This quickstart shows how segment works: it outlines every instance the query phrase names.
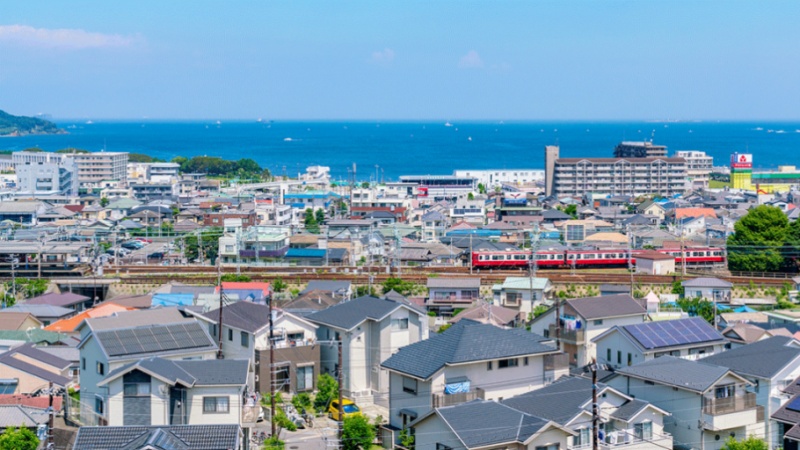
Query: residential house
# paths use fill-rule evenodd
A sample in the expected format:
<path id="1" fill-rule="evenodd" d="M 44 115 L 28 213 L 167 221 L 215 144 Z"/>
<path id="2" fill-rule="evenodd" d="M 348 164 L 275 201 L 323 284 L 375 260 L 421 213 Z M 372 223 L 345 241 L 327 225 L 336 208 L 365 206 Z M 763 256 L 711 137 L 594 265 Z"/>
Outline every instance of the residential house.
<path id="1" fill-rule="evenodd" d="M 75 310 L 58 306 L 48 305 L 44 304 L 40 305 L 25 303 L 20 303 L 2 310 L 6 312 L 25 312 L 30 313 L 40 321 L 41 321 L 42 325 L 46 326 L 55 321 L 67 318 L 75 314 Z"/>
<path id="2" fill-rule="evenodd" d="M 531 323 L 531 331 L 535 333 L 560 340 L 561 346 L 565 353 L 570 354 L 570 364 L 580 367 L 587 365 L 596 357 L 596 345 L 592 340 L 612 327 L 639 324 L 644 322 L 647 314 L 646 308 L 628 294 L 620 294 L 606 296 L 572 299 L 562 301 L 544 313 L 533 319 Z"/>
<path id="3" fill-rule="evenodd" d="M 38 392 L 47 387 L 51 381 L 55 387 L 67 389 L 72 383 L 71 363 L 63 359 L 35 348 L 32 343 L 25 343 L 0 354 L 0 392 L 4 394 L 29 394 Z"/>
<path id="4" fill-rule="evenodd" d="M 520 329 L 505 329 L 468 320 L 462 320 L 445 331 L 430 338 L 402 348 L 383 362 L 381 366 L 390 372 L 389 407 L 389 423 L 393 429 L 399 430 L 407 427 L 412 421 L 433 409 L 471 401 L 476 399 L 497 401 L 542 387 L 568 373 L 565 355 L 558 350 L 552 340 Z"/>
<path id="5" fill-rule="evenodd" d="M 31 305 L 46 305 L 62 307 L 71 309 L 77 312 L 79 312 L 92 307 L 94 300 L 88 297 L 82 295 L 69 292 L 63 293 L 50 293 L 28 299 L 24 304 Z"/>
<path id="6" fill-rule="evenodd" d="M 704 358 L 702 362 L 727 368 L 736 374 L 748 380 L 752 384 L 748 391 L 756 396 L 756 405 L 764 409 L 767 419 L 764 424 L 763 435 L 766 439 L 770 448 L 776 448 L 782 445 L 782 434 L 774 422 L 768 419 L 788 400 L 783 390 L 800 376 L 800 343 L 791 337 L 783 336 L 775 336 Z"/>
<path id="7" fill-rule="evenodd" d="M 45 330 L 59 333 L 72 334 L 78 335 L 78 328 L 84 320 L 91 318 L 106 317 L 118 312 L 135 310 L 135 308 L 118 305 L 114 303 L 104 303 L 96 307 L 88 309 L 69 318 L 57 321 L 45 327 Z"/>
<path id="8" fill-rule="evenodd" d="M 655 202 L 651 199 L 640 204 L 636 208 L 636 212 L 643 215 L 656 217 L 659 223 L 664 221 L 667 213 L 666 209 L 659 203 Z"/>
<path id="9" fill-rule="evenodd" d="M 320 341 L 324 341 L 321 346 L 321 364 L 324 373 L 334 374 L 338 370 L 337 355 L 338 348 L 333 341 L 340 341 L 342 346 L 343 375 L 343 394 L 359 403 L 369 404 L 375 402 L 388 407 L 389 372 L 379 365 L 399 349 L 428 338 L 427 316 L 425 312 L 403 301 L 364 296 L 350 301 L 341 303 L 306 316 L 307 320 L 318 325 L 317 336 Z"/>
<path id="10" fill-rule="evenodd" d="M 281 304 L 281 309 L 300 316 L 305 316 L 314 312 L 322 310 L 339 303 L 342 300 L 335 297 L 329 291 L 315 290 L 311 290 L 285 303 Z"/>
<path id="11" fill-rule="evenodd" d="M 671 255 L 652 250 L 645 250 L 635 254 L 636 264 L 636 273 L 643 273 L 653 275 L 667 275 L 675 273 L 675 258 Z"/>
<path id="12" fill-rule="evenodd" d="M 0 330 L 11 331 L 24 331 L 33 328 L 41 328 L 43 323 L 31 314 L 26 312 L 8 312 L 5 310 L 0 310 Z"/>
<path id="13" fill-rule="evenodd" d="M 459 278 L 437 277 L 431 277 L 427 279 L 428 296 L 425 300 L 425 305 L 428 311 L 432 311 L 439 315 L 452 315 L 455 309 L 469 308 L 480 299 L 480 290 L 481 278 Z"/>
<path id="14" fill-rule="evenodd" d="M 664 418 L 671 415 L 666 411 L 647 402 L 627 395 L 609 386 L 598 384 L 596 391 L 598 402 L 599 419 L 598 428 L 602 440 L 598 443 L 598 447 L 608 450 L 616 449 L 639 450 L 658 448 L 673 448 L 672 436 L 664 431 Z M 564 377 L 554 383 L 536 390 L 503 400 L 502 404 L 531 415 L 549 420 L 571 430 L 576 434 L 567 440 L 567 448 L 578 448 L 589 447 L 593 444 L 592 429 L 592 410 L 593 392 L 591 379 L 586 377 Z"/>
<path id="15" fill-rule="evenodd" d="M 765 329 L 763 324 L 743 323 L 735 323 L 723 329 L 721 333 L 725 338 L 729 340 L 729 348 L 735 348 L 760 341 L 775 336 L 785 336 L 792 337 L 793 333 L 786 328 Z"/>
<path id="16" fill-rule="evenodd" d="M 515 328 L 524 322 L 518 310 L 498 306 L 494 306 L 490 303 L 480 301 L 478 305 L 471 307 L 460 312 L 450 319 L 447 323 L 454 324 L 465 319 L 472 320 L 480 323 L 489 324 L 502 328 Z"/>
<path id="17" fill-rule="evenodd" d="M 554 287 L 548 278 L 532 277 L 506 277 L 502 284 L 497 284 L 492 287 L 494 303 L 500 306 L 516 309 L 524 316 L 532 313 L 533 309 L 540 304 L 545 304 L 550 302 L 552 298 Z"/>
<path id="18" fill-rule="evenodd" d="M 108 426 L 213 425 L 235 424 L 246 427 L 255 425 L 261 407 L 254 401 L 252 388 L 247 387 L 250 364 L 247 360 L 217 359 L 195 360 L 173 360 L 156 357 L 149 357 L 126 364 L 111 372 L 98 384 L 98 388 L 105 388 L 108 392 Z M 250 406 L 244 403 L 250 399 Z"/>
<path id="19" fill-rule="evenodd" d="M 80 383 L 83 388 L 81 398 L 81 423 L 85 425 L 100 424 L 107 424 L 109 419 L 108 411 L 109 393 L 107 386 L 100 386 L 100 382 L 117 369 L 133 362 L 153 356 L 169 359 L 215 359 L 218 348 L 205 327 L 193 318 L 186 317 L 176 308 L 158 308 L 149 310 L 121 312 L 111 316 L 85 320 L 79 328 L 81 341 L 78 347 L 80 351 Z"/>
<path id="20" fill-rule="evenodd" d="M 790 398 L 775 412 L 770 417 L 773 421 L 778 437 L 779 448 L 786 450 L 798 450 L 800 447 L 800 377 L 789 383 L 782 392 Z"/>
<path id="21" fill-rule="evenodd" d="M 599 288 L 601 296 L 613 295 L 624 294 L 631 294 L 631 286 L 628 284 L 624 285 L 608 284 L 601 284 Z"/>
<path id="22" fill-rule="evenodd" d="M 33 226 L 37 224 L 39 215 L 47 213 L 47 206 L 44 202 L 34 201 L 4 201 L 0 203 L 0 222 L 5 221 L 9 221 L 20 224 Z"/>
<path id="23" fill-rule="evenodd" d="M 764 437 L 764 409 L 756 403 L 756 394 L 749 391 L 751 383 L 729 369 L 699 361 L 692 361 L 667 355 L 629 367 L 624 367 L 616 371 L 606 383 L 625 394 L 650 403 L 672 414 L 664 423 L 664 431 L 671 434 L 675 443 L 690 443 L 693 448 L 699 447 L 708 450 L 720 450 L 730 436 L 740 440 L 749 436 Z"/>
<path id="24" fill-rule="evenodd" d="M 478 400 L 472 402 L 453 406 L 437 408 L 424 415 L 412 424 L 415 437 L 415 448 L 445 450 L 510 449 L 556 450 L 562 448 L 570 448 L 567 443 L 574 434 L 571 430 L 548 420 L 525 413 L 497 402 Z"/>
<path id="25" fill-rule="evenodd" d="M 219 309 L 209 311 L 198 318 L 208 323 L 210 334 L 216 339 L 222 338 L 222 351 L 225 359 L 245 359 L 250 361 L 255 370 L 253 379 L 257 392 L 269 391 L 270 370 L 272 369 L 276 390 L 293 393 L 314 390 L 320 371 L 320 347 L 314 345 L 318 326 L 302 318 L 277 308 L 273 308 L 273 317 L 270 321 L 270 308 L 265 305 L 243 301 L 239 301 L 222 307 L 222 331 L 217 326 L 220 315 Z M 270 322 L 272 322 L 272 336 L 274 361 L 270 362 Z"/>
<path id="26" fill-rule="evenodd" d="M 435 242 L 445 235 L 445 231 L 449 224 L 449 220 L 446 215 L 441 212 L 433 210 L 422 215 L 421 219 L 422 225 L 422 236 L 421 240 L 424 242 Z"/>
<path id="27" fill-rule="evenodd" d="M 31 431 L 36 434 L 40 441 L 46 440 L 47 434 L 47 426 L 49 422 L 49 413 L 46 407 L 41 408 L 18 405 L 0 405 L 0 425 L 4 430 L 10 428 L 27 428 Z"/>
<path id="28" fill-rule="evenodd" d="M 73 447 L 75 449 L 135 450 L 149 450 L 166 445 L 170 450 L 238 450 L 243 449 L 243 432 L 240 426 L 234 425 L 181 425 L 177 426 L 152 426 L 148 427 L 132 426 L 102 427 L 84 426 L 79 429 Z"/>
<path id="29" fill-rule="evenodd" d="M 333 297 L 347 300 L 351 298 L 353 294 L 352 283 L 349 281 L 321 280 L 310 280 L 305 289 L 300 292 L 300 296 L 304 295 L 311 291 L 321 291 L 327 293 Z"/>
<path id="30" fill-rule="evenodd" d="M 710 300 L 717 302 L 730 302 L 733 284 L 729 282 L 716 278 L 706 277 L 701 277 L 684 281 L 680 282 L 684 290 L 684 298 L 700 298 Z"/>
<path id="31" fill-rule="evenodd" d="M 613 327 L 593 339 L 597 350 L 597 361 L 614 368 L 633 365 L 665 355 L 691 359 L 697 359 L 725 351 L 727 341 L 723 336 L 703 319 L 698 317 L 643 323 Z"/>
<path id="32" fill-rule="evenodd" d="M 266 299 L 271 296 L 271 290 L 270 283 L 266 282 L 223 282 L 221 284 L 222 290 L 225 295 L 237 295 L 240 300 L 259 303 L 266 303 Z M 219 293 L 221 287 L 217 286 L 215 292 L 215 293 Z"/>

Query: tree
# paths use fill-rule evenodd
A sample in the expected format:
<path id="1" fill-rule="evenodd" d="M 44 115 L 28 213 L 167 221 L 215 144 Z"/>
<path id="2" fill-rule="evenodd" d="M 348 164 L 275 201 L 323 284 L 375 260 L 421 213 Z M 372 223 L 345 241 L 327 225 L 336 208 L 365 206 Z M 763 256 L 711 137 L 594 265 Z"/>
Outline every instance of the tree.
<path id="1" fill-rule="evenodd" d="M 545 305 L 539 305 L 535 306 L 532 312 L 533 318 L 535 318 L 548 311 L 550 308 Z"/>
<path id="2" fill-rule="evenodd" d="M 315 219 L 318 224 L 324 223 L 325 219 L 325 210 L 323 209 L 319 209 L 315 211 Z"/>
<path id="3" fill-rule="evenodd" d="M 408 296 L 412 294 L 416 286 L 415 284 L 409 281 L 404 280 L 400 278 L 391 277 L 386 279 L 382 284 L 383 293 L 387 293 L 393 290 L 399 293 L 404 296 Z"/>
<path id="4" fill-rule="evenodd" d="M 128 158 L 129 163 L 144 163 L 161 162 L 165 162 L 159 158 L 155 158 L 151 156 L 146 154 L 136 153 L 129 153 Z"/>
<path id="5" fill-rule="evenodd" d="M 368 419 L 363 415 L 357 414 L 350 416 L 346 416 L 344 420 L 343 429 L 343 446 L 344 450 L 350 450 L 369 449 L 375 437 L 375 428 L 370 424 Z"/>
<path id="6" fill-rule="evenodd" d="M 185 249 L 184 253 L 188 261 L 194 261 L 200 257 L 200 247 L 202 247 L 203 260 L 208 259 L 215 262 L 218 252 L 218 242 L 222 232 L 221 228 L 211 228 L 201 232 L 199 242 L 198 235 L 190 235 L 185 237 Z"/>
<path id="7" fill-rule="evenodd" d="M 272 281 L 272 287 L 273 291 L 279 293 L 284 291 L 288 286 L 280 276 Z"/>
<path id="8" fill-rule="evenodd" d="M 313 234 L 319 234 L 320 230 L 318 222 L 317 222 L 315 214 L 311 208 L 307 208 L 305 212 L 304 223 L 306 231 Z"/>
<path id="9" fill-rule="evenodd" d="M 415 436 L 409 433 L 407 428 L 405 428 L 400 432 L 399 437 L 400 445 L 406 448 L 413 448 L 415 443 Z"/>
<path id="10" fill-rule="evenodd" d="M 0 450 L 36 450 L 39 444 L 39 440 L 35 434 L 27 428 L 23 427 L 18 428 L 8 427 L 0 437 Z"/>
<path id="11" fill-rule="evenodd" d="M 721 450 L 767 450 L 770 448 L 763 439 L 750 436 L 738 442 L 734 437 L 729 437 L 729 438 L 722 447 Z"/>
<path id="12" fill-rule="evenodd" d="M 110 200 L 106 197 L 102 197 L 99 202 L 101 207 L 105 208 L 106 207 L 107 207 L 110 202 Z"/>
<path id="13" fill-rule="evenodd" d="M 251 281 L 251 277 L 247 275 L 227 274 L 225 274 L 220 277 L 221 281 L 226 282 L 249 282 Z"/>
<path id="14" fill-rule="evenodd" d="M 714 324 L 714 306 L 712 302 L 699 298 L 684 298 L 677 301 L 678 306 L 685 312 L 686 312 L 691 316 L 699 316 L 711 324 Z"/>
<path id="15" fill-rule="evenodd" d="M 573 218 L 577 218 L 577 205 L 573 204 L 572 204 L 565 206 L 564 213 L 565 213 L 573 217 Z"/>
<path id="16" fill-rule="evenodd" d="M 86 154 L 91 153 L 87 150 L 80 149 L 74 148 L 65 148 L 63 149 L 58 150 L 54 153 L 61 154 Z"/>
<path id="17" fill-rule="evenodd" d="M 355 296 L 357 297 L 368 296 L 366 295 L 373 296 L 377 296 L 375 288 L 367 285 L 368 286 L 357 286 L 355 290 Z"/>
<path id="18" fill-rule="evenodd" d="M 361 188 L 366 189 L 368 189 L 370 186 L 369 182 L 362 182 L 361 184 Z"/>
<path id="19" fill-rule="evenodd" d="M 277 436 L 271 436 L 265 440 L 262 449 L 265 450 L 283 450 L 285 447 L 285 443 Z"/>
<path id="20" fill-rule="evenodd" d="M 734 225 L 734 234 L 728 238 L 727 245 L 729 270 L 740 271 L 759 271 L 763 272 L 778 271 L 784 264 L 784 259 L 781 252 L 789 234 L 788 218 L 779 208 L 766 205 L 761 205 L 751 210 Z"/>
<path id="21" fill-rule="evenodd" d="M 675 280 L 677 281 L 673 281 L 671 293 L 676 294 L 680 296 L 684 296 L 685 289 L 683 286 L 681 281 Z"/>
<path id="22" fill-rule="evenodd" d="M 467 199 L 471 201 L 475 198 L 473 193 L 471 192 L 469 193 L 468 194 Z"/>
<path id="23" fill-rule="evenodd" d="M 337 381 L 333 377 L 328 374 L 321 374 L 318 380 L 317 386 L 318 392 L 314 400 L 314 406 L 319 412 L 325 409 L 333 398 L 338 397 L 338 392 L 339 390 Z"/>
<path id="24" fill-rule="evenodd" d="M 481 194 L 486 194 L 486 188 L 484 184 L 480 183 L 478 185 L 478 192 Z"/>

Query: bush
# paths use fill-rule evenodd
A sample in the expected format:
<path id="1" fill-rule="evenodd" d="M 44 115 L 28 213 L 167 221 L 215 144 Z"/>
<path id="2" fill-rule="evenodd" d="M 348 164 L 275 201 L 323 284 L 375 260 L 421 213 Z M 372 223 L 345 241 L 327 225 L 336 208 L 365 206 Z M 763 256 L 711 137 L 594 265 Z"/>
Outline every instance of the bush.
<path id="1" fill-rule="evenodd" d="M 314 408 L 318 411 L 324 411 L 328 404 L 334 397 L 338 397 L 338 383 L 333 377 L 328 374 L 322 374 L 319 378 L 317 385 L 318 392 L 314 400 Z"/>
<path id="2" fill-rule="evenodd" d="M 276 436 L 272 436 L 264 441 L 263 450 L 283 450 L 285 447 L 285 443 Z"/>
<path id="3" fill-rule="evenodd" d="M 308 393 L 303 392 L 298 394 L 293 397 L 291 403 L 298 411 L 303 410 L 309 410 L 312 406 L 312 402 L 310 397 Z"/>
<path id="4" fill-rule="evenodd" d="M 375 428 L 371 425 L 366 417 L 360 414 L 350 416 L 344 418 L 343 431 L 344 450 L 350 450 L 369 449 L 375 437 Z"/>
<path id="5" fill-rule="evenodd" d="M 221 276 L 221 281 L 226 282 L 250 282 L 252 277 L 245 275 L 229 274 L 225 274 Z"/>

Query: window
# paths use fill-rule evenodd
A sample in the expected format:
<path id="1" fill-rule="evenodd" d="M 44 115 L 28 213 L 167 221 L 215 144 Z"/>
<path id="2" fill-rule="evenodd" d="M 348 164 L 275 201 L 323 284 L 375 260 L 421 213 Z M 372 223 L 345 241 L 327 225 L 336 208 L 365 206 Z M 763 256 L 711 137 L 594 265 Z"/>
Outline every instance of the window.
<path id="1" fill-rule="evenodd" d="M 630 366 L 632 365 L 632 355 L 633 354 L 629 353 L 627 355 L 627 365 Z"/>
<path id="2" fill-rule="evenodd" d="M 576 431 L 579 433 L 573 437 L 573 443 L 572 447 L 577 448 L 591 445 L 591 430 L 588 428 L 582 428 Z"/>
<path id="3" fill-rule="evenodd" d="M 212 413 L 229 413 L 229 397 L 203 397 L 203 414 Z"/>
<path id="4" fill-rule="evenodd" d="M 86 370 L 86 360 L 85 358 L 81 358 L 81 370 Z"/>
<path id="5" fill-rule="evenodd" d="M 734 385 L 728 385 L 724 386 L 720 386 L 715 388 L 715 398 L 729 398 L 734 396 L 735 389 Z"/>
<path id="6" fill-rule="evenodd" d="M 233 331 L 232 329 L 228 329 L 228 339 L 229 341 L 233 341 Z"/>
<path id="7" fill-rule="evenodd" d="M 599 326 L 604 324 L 602 319 L 598 319 L 593 321 L 593 325 Z"/>
<path id="8" fill-rule="evenodd" d="M 652 440 L 652 422 L 643 422 L 641 423 L 634 424 L 634 435 L 636 440 Z"/>
<path id="9" fill-rule="evenodd" d="M 453 448 L 449 446 L 440 443 L 436 443 L 436 450 L 453 450 Z"/>
<path id="10" fill-rule="evenodd" d="M 418 384 L 417 380 L 412 378 L 407 377 L 403 377 L 402 384 L 403 388 L 403 392 L 410 393 L 415 395 L 417 394 Z"/>
<path id="11" fill-rule="evenodd" d="M 104 363 L 98 362 L 96 364 L 96 370 L 97 374 L 102 375 L 104 375 L 105 371 Z"/>
<path id="12" fill-rule="evenodd" d="M 246 348 L 249 347 L 249 334 L 243 331 L 240 334 L 241 342 L 241 346 Z"/>
<path id="13" fill-rule="evenodd" d="M 529 361 L 527 356 L 523 358 L 523 365 L 526 366 L 529 364 Z"/>
<path id="14" fill-rule="evenodd" d="M 535 449 L 536 450 L 559 450 L 559 444 L 549 444 L 551 445 L 540 446 L 536 446 Z"/>
<path id="15" fill-rule="evenodd" d="M 607 350 L 606 360 L 609 362 L 611 362 L 612 355 L 612 351 L 609 347 Z"/>
<path id="16" fill-rule="evenodd" d="M 103 399 L 99 397 L 95 397 L 95 412 L 99 414 L 104 414 L 104 403 Z"/>
<path id="17" fill-rule="evenodd" d="M 149 382 L 138 382 L 134 383 L 124 383 L 124 397 L 130 397 L 149 396 L 151 392 L 150 389 L 151 387 Z"/>
<path id="18" fill-rule="evenodd" d="M 617 351 L 617 364 L 621 364 L 622 358 L 622 353 L 621 351 Z"/>
<path id="19" fill-rule="evenodd" d="M 309 366 L 297 367 L 296 371 L 297 373 L 297 385 L 296 390 L 299 391 L 311 390 L 314 386 L 313 383 L 313 379 L 314 365 Z"/>
<path id="20" fill-rule="evenodd" d="M 520 364 L 517 358 L 512 358 L 514 359 L 507 359 L 499 360 L 498 363 L 498 368 L 500 369 L 512 367 L 516 367 Z"/>
<path id="21" fill-rule="evenodd" d="M 490 371 L 493 369 L 492 365 L 492 361 L 488 361 L 487 364 L 487 370 Z"/>
<path id="22" fill-rule="evenodd" d="M 391 325 L 393 330 L 404 330 L 408 329 L 408 318 L 405 318 L 401 319 L 392 319 L 391 321 Z"/>

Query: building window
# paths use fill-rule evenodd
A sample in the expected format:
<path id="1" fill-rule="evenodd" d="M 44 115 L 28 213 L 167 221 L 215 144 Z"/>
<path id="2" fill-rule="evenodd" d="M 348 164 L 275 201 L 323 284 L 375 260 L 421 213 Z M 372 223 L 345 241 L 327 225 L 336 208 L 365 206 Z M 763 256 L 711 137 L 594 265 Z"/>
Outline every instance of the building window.
<path id="1" fill-rule="evenodd" d="M 598 326 L 599 326 L 603 325 L 603 321 L 602 319 L 598 319 L 593 321 L 593 325 Z"/>
<path id="2" fill-rule="evenodd" d="M 622 358 L 622 352 L 618 350 L 617 353 L 617 364 L 621 364 Z"/>
<path id="3" fill-rule="evenodd" d="M 527 356 L 523 358 L 523 365 L 526 366 L 529 364 L 529 360 Z"/>
<path id="4" fill-rule="evenodd" d="M 95 397 L 95 412 L 98 414 L 104 414 L 104 403 L 103 399 L 99 397 Z"/>
<path id="5" fill-rule="evenodd" d="M 572 447 L 575 448 L 582 447 L 590 445 L 591 441 L 591 430 L 588 428 L 582 428 L 576 431 L 579 433 L 573 437 L 573 443 Z"/>
<path id="6" fill-rule="evenodd" d="M 608 348 L 606 353 L 606 359 L 609 363 L 611 362 L 612 354 L 612 350 L 609 348 Z"/>
<path id="7" fill-rule="evenodd" d="M 203 397 L 203 414 L 222 413 L 229 413 L 229 397 Z"/>
<path id="8" fill-rule="evenodd" d="M 513 367 L 517 367 L 519 364 L 519 362 L 517 358 L 513 358 L 511 359 L 507 359 L 499 360 L 498 363 L 498 368 L 500 369 Z"/>
<path id="9" fill-rule="evenodd" d="M 401 319 L 392 319 L 391 321 L 391 325 L 393 330 L 404 330 L 408 329 L 408 318 L 405 318 Z"/>
<path id="10" fill-rule="evenodd" d="M 124 397 L 130 397 L 149 396 L 151 392 L 150 387 L 151 387 L 149 382 L 139 382 L 135 383 L 124 383 Z"/>
<path id="11" fill-rule="evenodd" d="M 249 347 L 249 334 L 243 331 L 241 333 L 240 331 L 241 342 L 241 346 L 246 348 Z"/>
<path id="12" fill-rule="evenodd" d="M 488 361 L 487 364 L 487 370 L 490 371 L 493 369 L 492 365 L 492 361 Z"/>
<path id="13" fill-rule="evenodd" d="M 85 358 L 81 358 L 81 369 L 85 371 L 86 369 L 86 360 Z"/>
<path id="14" fill-rule="evenodd" d="M 632 355 L 633 354 L 629 353 L 627 355 L 627 365 L 630 366 L 632 365 Z"/>
<path id="15" fill-rule="evenodd" d="M 418 387 L 417 380 L 412 378 L 407 377 L 403 377 L 403 392 L 410 393 L 416 395 Z"/>
<path id="16" fill-rule="evenodd" d="M 649 422 L 645 422 L 634 424 L 634 431 L 635 439 L 639 441 L 643 440 L 647 441 L 652 439 L 652 422 L 647 421 Z"/>
<path id="17" fill-rule="evenodd" d="M 232 329 L 228 329 L 228 340 L 232 342 L 233 340 L 233 331 Z"/>
<path id="18" fill-rule="evenodd" d="M 104 375 L 105 371 L 104 363 L 98 362 L 96 364 L 96 370 L 97 374 L 102 375 Z"/>
<path id="19" fill-rule="evenodd" d="M 297 367 L 296 371 L 297 375 L 297 383 L 296 390 L 299 391 L 311 390 L 314 387 L 313 382 L 314 365 L 310 366 Z"/>
<path id="20" fill-rule="evenodd" d="M 536 445 L 535 450 L 559 450 L 559 444 L 552 444 L 550 445 L 541 446 L 537 446 Z"/>
<path id="21" fill-rule="evenodd" d="M 438 443 L 436 443 L 436 450 L 453 450 L 453 448 L 444 444 Z"/>

